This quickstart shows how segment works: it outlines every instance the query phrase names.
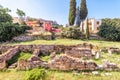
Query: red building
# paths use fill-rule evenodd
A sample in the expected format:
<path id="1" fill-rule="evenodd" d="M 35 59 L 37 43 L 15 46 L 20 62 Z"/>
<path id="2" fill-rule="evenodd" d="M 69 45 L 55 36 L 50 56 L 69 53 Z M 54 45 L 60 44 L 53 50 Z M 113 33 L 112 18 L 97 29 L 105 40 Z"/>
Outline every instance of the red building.
<path id="1" fill-rule="evenodd" d="M 40 20 L 36 21 L 26 21 L 26 23 L 27 25 L 32 27 L 33 28 L 40 27 L 44 28 L 44 30 L 51 32 L 51 31 L 56 32 L 61 32 L 61 30 L 60 29 L 56 29 L 52 28 L 52 22 L 50 21 L 43 20 Z"/>

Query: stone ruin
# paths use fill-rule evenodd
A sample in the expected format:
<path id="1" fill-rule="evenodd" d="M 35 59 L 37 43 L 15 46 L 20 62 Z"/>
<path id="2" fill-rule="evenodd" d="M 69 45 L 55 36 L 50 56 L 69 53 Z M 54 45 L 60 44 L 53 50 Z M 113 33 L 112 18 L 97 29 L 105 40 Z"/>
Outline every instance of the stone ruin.
<path id="1" fill-rule="evenodd" d="M 120 49 L 118 48 L 111 47 L 109 48 L 103 48 L 99 51 L 104 52 L 108 52 L 110 54 L 120 54 Z"/>
<path id="2" fill-rule="evenodd" d="M 112 48 L 108 48 L 108 53 L 110 54 L 117 53 L 115 54 L 120 54 L 120 49 L 119 48 L 115 48 L 111 47 Z"/>
<path id="3" fill-rule="evenodd" d="M 5 63 L 10 60 L 14 55 L 16 55 L 17 53 L 19 53 L 19 47 L 17 46 L 8 50 L 8 51 L 6 50 L 6 52 L 4 54 L 0 55 L 0 69 L 3 69 L 7 67 L 7 64 Z M 6 49 L 7 49 L 7 48 Z"/>
<path id="4" fill-rule="evenodd" d="M 102 66 L 104 70 L 109 71 L 115 70 L 119 70 L 118 66 L 116 66 L 118 65 L 110 61 L 105 60 L 105 62 L 104 60 Z"/>
<path id="5" fill-rule="evenodd" d="M 96 70 L 97 64 L 93 63 L 95 62 L 91 62 L 87 61 L 89 62 L 79 59 L 81 58 L 76 58 L 69 56 L 65 54 L 62 54 L 64 55 L 60 55 L 59 57 L 56 57 L 52 60 L 48 62 L 50 69 L 59 70 L 66 70 L 64 71 L 69 70 Z"/>
<path id="6" fill-rule="evenodd" d="M 5 68 L 17 68 L 19 70 L 26 70 L 34 68 L 41 67 L 53 69 L 58 70 L 96 70 L 97 66 L 98 68 L 97 64 L 91 61 L 89 61 L 89 59 L 94 58 L 94 57 L 96 53 L 93 54 L 93 50 L 94 52 L 99 52 L 96 50 L 94 51 L 93 48 L 94 47 L 93 45 L 84 43 L 85 44 L 74 45 L 70 46 L 60 45 L 23 45 L 7 46 L 0 46 L 0 53 L 1 51 L 0 60 L 0 70 L 1 70 Z M 20 53 L 21 52 L 28 52 L 32 53 L 32 56 L 27 60 L 22 59 L 17 62 L 12 64 L 13 65 L 8 66 L 7 63 L 11 58 Z M 49 55 L 50 52 L 50 61 L 48 62 L 41 60 L 39 56 L 42 55 Z M 58 56 L 56 56 L 58 52 L 59 53 L 61 54 Z"/>

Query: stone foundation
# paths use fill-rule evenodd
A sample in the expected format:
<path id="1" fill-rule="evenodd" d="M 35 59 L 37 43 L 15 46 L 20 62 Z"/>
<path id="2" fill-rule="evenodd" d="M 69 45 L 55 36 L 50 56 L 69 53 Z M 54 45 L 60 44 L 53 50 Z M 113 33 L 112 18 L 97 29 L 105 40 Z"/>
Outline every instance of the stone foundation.
<path id="1" fill-rule="evenodd" d="M 11 68 L 15 68 L 17 63 L 17 68 L 19 70 L 25 70 L 34 68 L 39 67 L 43 67 L 52 69 L 63 70 L 95 70 L 97 66 L 94 62 L 88 62 L 81 59 L 85 58 L 87 59 L 92 58 L 92 51 L 93 45 L 84 43 L 84 44 L 75 45 L 71 46 L 57 45 L 25 45 L 9 46 L 0 46 L 0 51 L 3 52 L 0 56 L 0 69 L 1 69 L 5 68 L 7 64 L 5 63 L 8 61 L 15 55 L 19 53 L 20 52 L 28 52 L 32 53 L 32 56 L 27 60 L 20 60 L 14 65 L 14 64 L 8 67 Z M 43 61 L 37 56 L 42 55 L 49 55 L 47 54 L 51 53 L 50 55 L 50 59 L 51 59 L 48 64 L 47 62 L 45 61 Z M 60 53 L 60 56 L 56 56 L 56 53 Z"/>
<path id="2" fill-rule="evenodd" d="M 54 60 L 49 61 L 48 66 L 49 64 L 50 69 L 59 70 L 96 70 L 97 64 L 93 63 L 95 62 L 90 62 L 82 60 L 78 58 L 74 58 L 66 55 L 60 55 L 60 56 L 53 59 Z"/>

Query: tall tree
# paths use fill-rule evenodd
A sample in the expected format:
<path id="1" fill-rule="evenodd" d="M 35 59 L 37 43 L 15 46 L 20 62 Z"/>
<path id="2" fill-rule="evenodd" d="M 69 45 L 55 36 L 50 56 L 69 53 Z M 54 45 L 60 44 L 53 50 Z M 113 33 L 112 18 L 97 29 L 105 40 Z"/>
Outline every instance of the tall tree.
<path id="1" fill-rule="evenodd" d="M 1 6 L 0 4 L 0 9 L 3 8 L 2 4 Z"/>
<path id="2" fill-rule="evenodd" d="M 81 0 L 80 9 L 80 19 L 81 21 L 85 20 L 88 14 L 88 8 L 87 10 L 86 0 Z"/>
<path id="3" fill-rule="evenodd" d="M 0 24 L 4 22 L 4 23 L 7 22 L 12 23 L 12 19 L 11 15 L 10 15 L 7 13 L 11 11 L 7 8 L 4 8 L 1 4 L 0 6 Z"/>
<path id="4" fill-rule="evenodd" d="M 16 12 L 18 16 L 19 16 L 21 20 L 25 20 L 24 19 L 26 15 L 25 12 L 19 9 L 17 9 L 17 12 Z"/>
<path id="5" fill-rule="evenodd" d="M 0 7 L 0 14 L 6 14 L 7 13 L 12 11 L 8 8 L 4 8 L 1 4 Z"/>
<path id="6" fill-rule="evenodd" d="M 76 14 L 76 0 L 70 0 L 70 4 L 69 15 L 69 25 L 74 25 Z"/>
<path id="7" fill-rule="evenodd" d="M 80 11 L 79 7 L 77 7 L 76 12 L 76 26 L 79 27 L 80 25 Z"/>
<path id="8" fill-rule="evenodd" d="M 86 31 L 86 39 L 89 39 L 90 35 L 88 23 L 88 18 L 86 21 L 87 22 L 86 29 L 85 33 Z"/>

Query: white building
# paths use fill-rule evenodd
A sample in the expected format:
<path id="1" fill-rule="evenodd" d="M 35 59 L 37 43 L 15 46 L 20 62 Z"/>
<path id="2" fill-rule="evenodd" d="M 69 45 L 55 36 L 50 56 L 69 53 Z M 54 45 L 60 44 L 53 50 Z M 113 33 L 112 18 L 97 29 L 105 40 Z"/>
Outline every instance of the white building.
<path id="1" fill-rule="evenodd" d="M 99 28 L 102 23 L 102 21 L 101 20 L 97 20 L 93 18 L 89 18 L 91 19 L 86 20 L 81 23 L 80 28 L 82 32 L 85 32 L 88 25 L 90 33 L 97 33 L 99 30 Z"/>

